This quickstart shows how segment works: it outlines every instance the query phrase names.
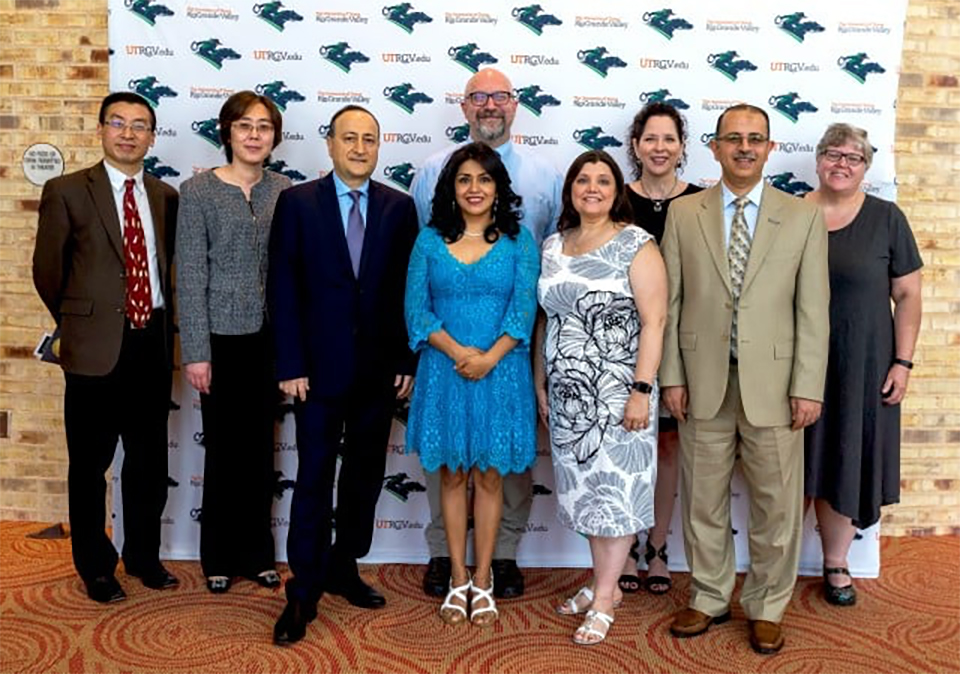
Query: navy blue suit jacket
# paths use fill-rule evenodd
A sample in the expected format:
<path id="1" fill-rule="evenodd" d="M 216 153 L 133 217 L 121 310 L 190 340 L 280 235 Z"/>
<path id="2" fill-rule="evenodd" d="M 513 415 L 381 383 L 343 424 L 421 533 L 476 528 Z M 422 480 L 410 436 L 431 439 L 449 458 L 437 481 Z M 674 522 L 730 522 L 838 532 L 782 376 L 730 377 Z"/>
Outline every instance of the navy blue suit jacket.
<path id="1" fill-rule="evenodd" d="M 275 337 L 277 381 L 309 377 L 310 394 L 328 397 L 344 395 L 357 385 L 391 386 L 395 374 L 415 374 L 416 358 L 409 348 L 403 309 L 408 260 L 419 229 L 413 200 L 402 192 L 371 180 L 359 277 L 354 277 L 332 174 L 282 191 L 275 209 L 270 240 L 267 294 L 269 315 Z"/>

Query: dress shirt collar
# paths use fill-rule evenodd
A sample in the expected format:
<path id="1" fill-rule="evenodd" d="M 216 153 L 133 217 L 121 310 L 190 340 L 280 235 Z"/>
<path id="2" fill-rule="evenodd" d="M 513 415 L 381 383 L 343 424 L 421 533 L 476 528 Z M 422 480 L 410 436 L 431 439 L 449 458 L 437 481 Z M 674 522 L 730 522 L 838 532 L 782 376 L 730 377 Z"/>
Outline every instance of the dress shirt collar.
<path id="1" fill-rule="evenodd" d="M 105 169 L 113 191 L 122 193 L 124 186 L 126 180 L 132 178 L 135 182 L 135 190 L 141 195 L 145 193 L 143 181 L 144 172 L 142 167 L 135 175 L 129 176 L 115 167 L 104 159 L 103 165 Z"/>
<path id="2" fill-rule="evenodd" d="M 502 162 L 506 164 L 513 155 L 514 153 L 514 145 L 512 141 L 509 140 L 493 149 L 500 155 Z"/>
<path id="3" fill-rule="evenodd" d="M 762 179 L 746 194 L 752 205 L 759 207 L 763 190 L 764 182 Z M 721 180 L 724 208 L 734 207 L 734 202 L 738 196 L 731 191 L 725 183 Z"/>
<path id="4" fill-rule="evenodd" d="M 333 180 L 335 184 L 336 193 L 338 198 L 345 197 L 352 191 L 355 189 L 360 192 L 363 196 L 368 198 L 369 194 L 369 189 L 370 181 L 368 178 L 359 188 L 352 188 L 340 179 L 336 172 L 332 171 Z"/>

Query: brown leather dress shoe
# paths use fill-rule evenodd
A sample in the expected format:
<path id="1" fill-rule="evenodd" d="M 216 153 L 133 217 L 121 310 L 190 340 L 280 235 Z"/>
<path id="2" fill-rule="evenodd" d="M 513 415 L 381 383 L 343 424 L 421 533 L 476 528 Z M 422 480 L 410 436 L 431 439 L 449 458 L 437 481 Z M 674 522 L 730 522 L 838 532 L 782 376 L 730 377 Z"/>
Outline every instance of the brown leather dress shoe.
<path id="1" fill-rule="evenodd" d="M 781 626 L 777 623 L 764 620 L 749 620 L 750 640 L 751 647 L 758 653 L 763 654 L 772 654 L 776 653 L 783 647 L 785 640 Z"/>
<path id="2" fill-rule="evenodd" d="M 721 624 L 730 620 L 731 615 L 729 610 L 718 616 L 712 616 L 692 608 L 686 608 L 676 613 L 670 626 L 670 631 L 675 637 L 683 638 L 696 636 L 704 633 L 713 624 Z"/>

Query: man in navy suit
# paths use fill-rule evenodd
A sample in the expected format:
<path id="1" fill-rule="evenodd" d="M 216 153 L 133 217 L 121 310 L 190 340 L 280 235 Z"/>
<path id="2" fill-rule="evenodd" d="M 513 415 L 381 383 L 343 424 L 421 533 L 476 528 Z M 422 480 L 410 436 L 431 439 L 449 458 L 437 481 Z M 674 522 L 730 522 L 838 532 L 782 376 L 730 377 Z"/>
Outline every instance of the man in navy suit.
<path id="1" fill-rule="evenodd" d="M 361 581 L 355 561 L 368 553 L 372 538 L 375 507 L 382 486 L 392 414 L 397 399 L 409 396 L 417 361 L 408 346 L 403 307 L 408 259 L 418 232 L 416 213 L 411 197 L 370 179 L 377 163 L 380 131 L 378 121 L 365 109 L 350 104 L 333 115 L 326 142 L 334 169 L 328 176 L 283 191 L 277 203 L 271 232 L 267 297 L 275 337 L 277 378 L 282 391 L 294 397 L 299 464 L 287 544 L 288 560 L 293 576 L 285 585 L 288 602 L 274 629 L 275 644 L 290 644 L 302 639 L 323 591 L 344 596 L 351 604 L 370 609 L 384 606 L 384 596 Z M 343 444 L 336 513 L 336 543 L 331 546 L 333 482 L 342 438 Z"/>

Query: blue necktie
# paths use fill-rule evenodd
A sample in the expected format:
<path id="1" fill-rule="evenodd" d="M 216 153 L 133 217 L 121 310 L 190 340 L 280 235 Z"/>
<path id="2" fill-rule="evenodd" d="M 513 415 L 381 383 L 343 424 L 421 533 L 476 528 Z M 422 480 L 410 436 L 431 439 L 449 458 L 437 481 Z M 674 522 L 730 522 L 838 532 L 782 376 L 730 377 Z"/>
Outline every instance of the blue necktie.
<path id="1" fill-rule="evenodd" d="M 348 217 L 346 236 L 348 248 L 355 277 L 359 277 L 359 270 L 365 230 L 365 226 L 362 214 L 360 208 L 360 198 L 362 194 L 360 191 L 354 190 L 348 193 L 353 201 Z"/>

